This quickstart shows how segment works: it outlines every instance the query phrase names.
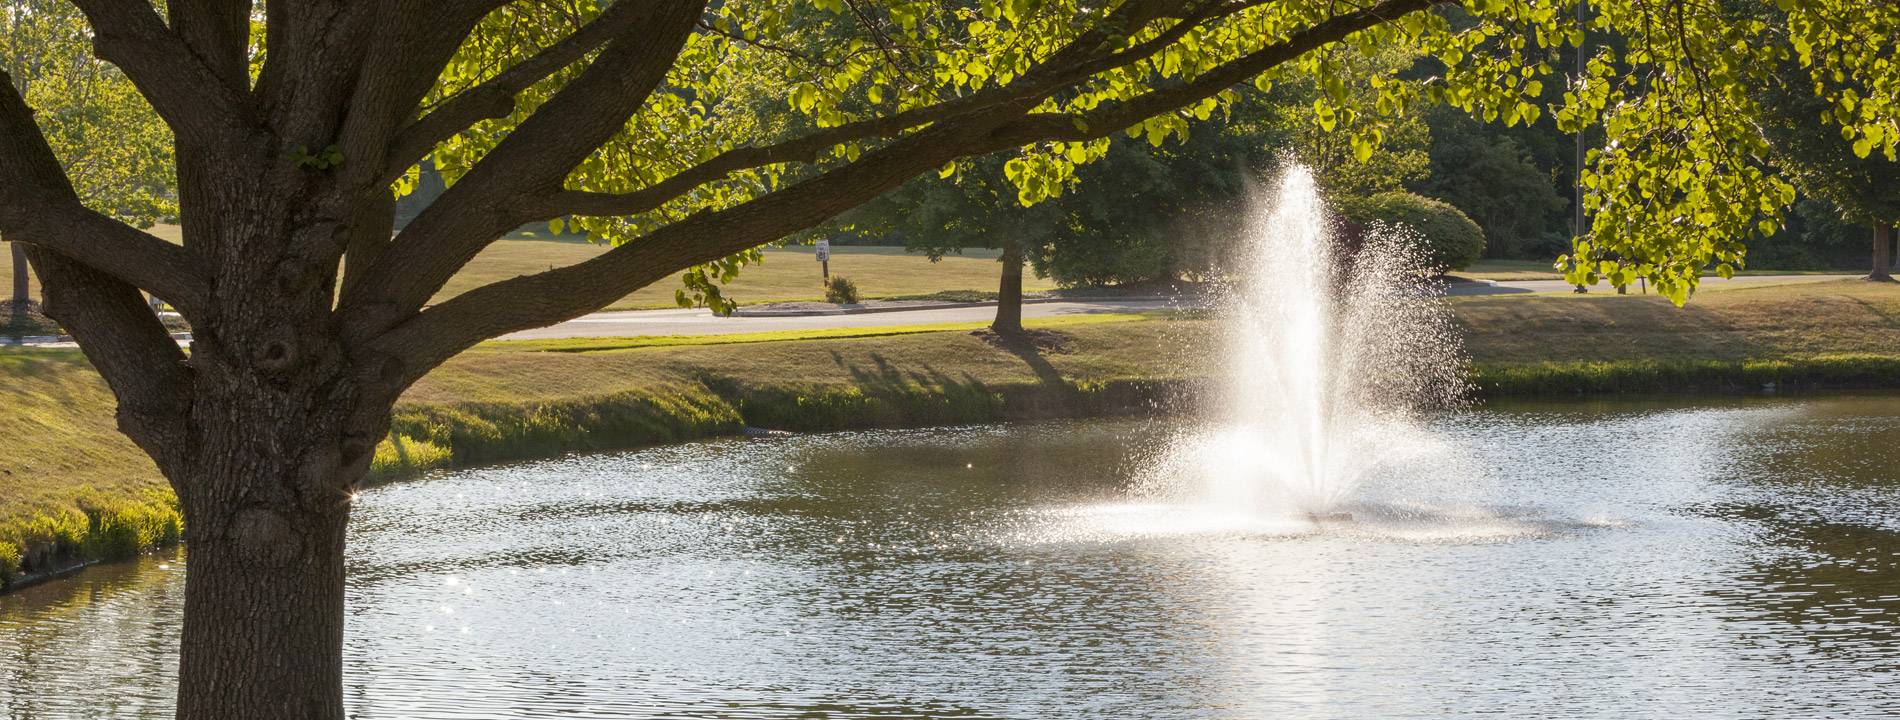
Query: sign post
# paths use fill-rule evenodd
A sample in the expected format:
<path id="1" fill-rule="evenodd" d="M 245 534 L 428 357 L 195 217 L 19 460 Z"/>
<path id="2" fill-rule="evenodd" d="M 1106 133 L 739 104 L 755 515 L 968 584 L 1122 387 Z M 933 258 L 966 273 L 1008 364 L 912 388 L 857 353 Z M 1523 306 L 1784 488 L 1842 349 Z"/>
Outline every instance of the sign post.
<path id="1" fill-rule="evenodd" d="M 816 258 L 821 264 L 821 269 L 824 285 L 828 287 L 830 282 L 828 269 L 829 249 L 829 240 L 819 240 L 815 242 L 816 252 Z"/>

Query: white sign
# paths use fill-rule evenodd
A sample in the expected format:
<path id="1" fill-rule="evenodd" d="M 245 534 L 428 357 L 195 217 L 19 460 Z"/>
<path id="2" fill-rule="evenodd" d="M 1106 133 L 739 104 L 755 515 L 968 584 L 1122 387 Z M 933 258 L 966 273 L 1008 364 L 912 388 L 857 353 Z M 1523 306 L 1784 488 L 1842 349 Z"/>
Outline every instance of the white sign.
<path id="1" fill-rule="evenodd" d="M 828 240 L 819 240 L 815 242 L 816 252 L 816 257 L 817 261 L 824 262 L 828 261 L 830 249 Z"/>

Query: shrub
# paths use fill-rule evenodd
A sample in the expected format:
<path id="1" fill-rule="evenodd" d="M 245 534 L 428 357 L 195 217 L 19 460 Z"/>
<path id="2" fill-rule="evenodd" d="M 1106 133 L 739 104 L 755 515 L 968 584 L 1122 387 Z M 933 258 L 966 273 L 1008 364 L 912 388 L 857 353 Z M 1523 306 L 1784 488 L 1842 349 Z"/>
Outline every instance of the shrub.
<path id="1" fill-rule="evenodd" d="M 860 297 L 858 289 L 853 281 L 843 276 L 833 276 L 826 290 L 826 301 L 841 304 L 854 304 L 860 302 Z"/>
<path id="2" fill-rule="evenodd" d="M 1461 211 L 1450 204 L 1406 192 L 1387 192 L 1368 197 L 1339 202 L 1340 215 L 1355 223 L 1369 227 L 1376 222 L 1404 226 L 1412 230 L 1425 245 L 1422 259 L 1430 267 L 1442 272 L 1465 269 L 1480 257 L 1486 245 L 1482 229 Z"/>

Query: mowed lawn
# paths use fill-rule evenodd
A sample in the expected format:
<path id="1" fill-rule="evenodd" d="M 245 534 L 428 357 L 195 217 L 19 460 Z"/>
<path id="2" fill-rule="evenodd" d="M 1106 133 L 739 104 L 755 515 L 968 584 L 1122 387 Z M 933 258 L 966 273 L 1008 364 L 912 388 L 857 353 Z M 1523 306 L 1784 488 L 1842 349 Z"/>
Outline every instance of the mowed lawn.
<path id="1" fill-rule="evenodd" d="M 1771 282 L 1736 286 L 1705 286 L 1683 308 L 1655 295 L 1575 294 L 1495 295 L 1452 298 L 1450 302 L 1472 358 L 1481 362 L 1652 361 L 1799 359 L 1848 354 L 1900 356 L 1900 284 L 1845 280 Z"/>
<path id="2" fill-rule="evenodd" d="M 907 253 L 896 247 L 833 247 L 830 265 L 832 274 L 851 278 L 864 298 L 927 294 L 952 290 L 996 291 L 1001 269 L 995 250 L 972 249 L 934 263 L 923 255 Z M 481 285 L 585 261 L 610 249 L 573 236 L 547 237 L 545 233 L 516 233 L 488 247 L 432 299 L 438 303 Z M 745 304 L 798 300 L 823 300 L 824 290 L 820 268 L 811 246 L 766 249 L 764 264 L 746 267 L 734 281 L 722 288 L 727 296 Z M 683 287 L 674 277 L 630 293 L 608 309 L 634 309 L 676 307 L 675 292 Z M 0 246 L 0 282 L 11 283 L 11 253 Z M 149 231 L 172 242 L 180 242 L 177 226 L 160 225 Z M 1025 291 L 1053 289 L 1054 283 L 1025 275 Z M 36 279 L 30 291 L 36 299 L 40 296 Z"/>
<path id="3" fill-rule="evenodd" d="M 996 290 L 1001 270 L 996 251 L 974 249 L 933 262 L 923 255 L 907 253 L 896 247 L 833 247 L 830 262 L 831 274 L 851 278 L 864 298 L 927 294 L 950 290 Z M 439 302 L 487 283 L 582 262 L 610 248 L 576 239 L 507 239 L 491 245 L 457 275 L 433 300 Z M 782 301 L 823 299 L 822 273 L 812 247 L 767 248 L 763 264 L 745 267 L 734 281 L 721 289 L 727 296 L 745 304 Z M 612 305 L 610 309 L 675 307 L 675 293 L 683 286 L 675 279 L 667 279 L 633 292 Z M 1032 277 L 1025 277 L 1025 290 L 1046 290 L 1055 285 Z"/>

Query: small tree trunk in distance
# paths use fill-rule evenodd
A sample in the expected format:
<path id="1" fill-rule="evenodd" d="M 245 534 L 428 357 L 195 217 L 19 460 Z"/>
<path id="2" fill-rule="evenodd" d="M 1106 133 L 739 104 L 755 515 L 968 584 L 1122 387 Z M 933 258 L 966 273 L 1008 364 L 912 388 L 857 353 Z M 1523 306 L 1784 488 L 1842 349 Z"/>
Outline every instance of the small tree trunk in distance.
<path id="1" fill-rule="evenodd" d="M 9 243 L 12 259 L 13 284 L 11 312 L 15 325 L 23 325 L 26 320 L 30 281 L 29 266 L 23 246 L 17 243 Z"/>
<path id="2" fill-rule="evenodd" d="M 1020 249 L 1015 242 L 1005 242 L 1001 259 L 1003 267 L 999 288 L 997 312 L 991 327 L 992 331 L 1000 335 L 1020 335 L 1024 333 L 1022 322 L 1022 277 L 1023 257 Z"/>
<path id="3" fill-rule="evenodd" d="M 1892 248 L 1891 227 L 1884 223 L 1874 226 L 1872 269 L 1867 279 L 1871 281 L 1884 282 L 1889 282 L 1893 281 L 1890 271 L 1893 263 Z"/>

